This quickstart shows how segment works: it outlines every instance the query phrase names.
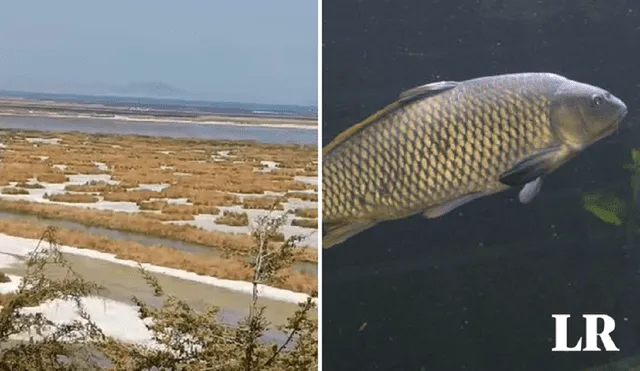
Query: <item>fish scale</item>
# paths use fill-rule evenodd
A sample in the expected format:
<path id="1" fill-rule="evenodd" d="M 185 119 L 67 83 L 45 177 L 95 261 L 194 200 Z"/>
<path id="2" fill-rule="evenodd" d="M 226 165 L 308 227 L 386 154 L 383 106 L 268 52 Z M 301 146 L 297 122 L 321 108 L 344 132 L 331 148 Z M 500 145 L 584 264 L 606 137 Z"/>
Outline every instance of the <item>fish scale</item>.
<path id="1" fill-rule="evenodd" d="M 601 89 L 572 81 L 555 74 L 532 73 L 505 75 L 481 78 L 454 83 L 433 83 L 404 92 L 399 100 L 343 133 L 326 148 L 323 156 L 322 187 L 322 216 L 331 233 L 339 228 L 343 239 L 381 221 L 401 218 L 424 211 L 432 211 L 432 215 L 441 215 L 458 206 L 451 202 L 466 202 L 476 195 L 489 195 L 509 188 L 508 181 L 500 177 L 519 166 L 531 166 L 523 171 L 537 174 L 535 165 L 520 164 L 526 157 L 551 149 L 551 157 L 537 161 L 550 171 L 578 151 L 572 147 L 585 145 L 610 129 L 607 125 L 617 125 L 627 112 L 625 104 Z M 581 97 L 580 103 L 586 108 L 595 93 L 607 96 L 611 103 L 602 117 L 594 116 L 601 125 L 584 138 L 579 136 L 588 131 L 581 127 L 570 127 L 577 119 L 584 120 L 584 114 L 575 110 L 581 106 L 574 103 L 567 105 L 557 128 L 552 127 L 552 95 L 562 89 L 561 98 Z M 526 178 L 513 184 L 533 182 L 535 178 Z M 525 176 L 516 172 L 513 179 Z M 560 139 L 572 141 L 570 145 Z"/>
<path id="2" fill-rule="evenodd" d="M 338 213 L 331 201 L 332 190 L 349 193 L 343 199 L 361 200 L 366 199 L 377 200 L 376 191 L 382 193 L 391 192 L 392 206 L 404 206 L 403 202 L 408 201 L 418 207 L 424 208 L 435 202 L 443 202 L 457 195 L 473 190 L 475 185 L 481 181 L 494 182 L 498 173 L 507 169 L 517 157 L 533 149 L 536 143 L 528 138 L 536 138 L 539 144 L 550 138 L 550 133 L 535 129 L 544 125 L 545 120 L 540 117 L 546 103 L 544 97 L 540 96 L 525 100 L 510 93 L 509 87 L 503 85 L 504 94 L 487 94 L 485 102 L 478 107 L 479 98 L 462 100 L 465 111 L 457 116 L 453 109 L 446 106 L 451 96 L 437 96 L 432 101 L 416 102 L 398 110 L 363 134 L 362 138 L 341 149 L 346 154 L 344 162 L 338 161 L 335 165 L 327 158 L 327 169 L 332 169 L 324 176 L 323 191 L 325 195 L 323 213 L 324 218 L 341 217 L 357 217 L 370 212 L 356 203 Z M 396 178 L 400 187 L 378 190 L 388 176 Z M 504 165 L 495 167 L 489 162 L 494 154 Z M 328 181 L 334 172 L 346 175 L 338 177 L 337 182 Z M 411 180 L 416 173 L 423 174 L 424 182 Z M 363 156 L 358 142 L 363 142 L 369 155 Z M 502 105 L 511 102 L 511 116 L 507 114 Z M 457 179 L 462 188 L 454 186 L 452 173 L 458 174 Z M 421 158 L 431 159 L 428 166 L 417 160 Z M 473 118 L 465 116 L 464 112 L 477 112 Z M 426 138 L 420 145 L 416 144 L 420 138 Z M 505 157 L 511 151 L 510 162 Z M 389 172 L 392 163 L 396 171 Z M 501 154 L 500 147 L 507 147 Z M 417 200 L 422 200 L 425 204 L 418 204 Z M 501 132 L 501 127 L 510 129 Z M 480 94 L 478 90 L 470 94 Z M 542 124 L 533 126 L 531 122 Z M 407 200 L 407 195 L 415 196 Z"/>

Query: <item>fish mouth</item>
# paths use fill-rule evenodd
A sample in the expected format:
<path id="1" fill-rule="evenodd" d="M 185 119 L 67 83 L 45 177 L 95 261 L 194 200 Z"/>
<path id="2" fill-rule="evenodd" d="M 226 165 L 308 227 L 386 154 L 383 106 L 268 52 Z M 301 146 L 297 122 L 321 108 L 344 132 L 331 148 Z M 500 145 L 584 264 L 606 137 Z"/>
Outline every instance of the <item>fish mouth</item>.
<path id="1" fill-rule="evenodd" d="M 629 110 L 625 107 L 620 110 L 620 111 L 613 120 L 610 125 L 605 128 L 596 138 L 593 142 L 596 142 L 606 137 L 619 130 L 620 125 L 623 120 L 626 116 Z"/>
<path id="2" fill-rule="evenodd" d="M 615 122 L 618 124 L 625 118 L 628 112 L 628 110 L 626 106 L 624 106 L 620 111 L 618 115 L 614 121 Z"/>

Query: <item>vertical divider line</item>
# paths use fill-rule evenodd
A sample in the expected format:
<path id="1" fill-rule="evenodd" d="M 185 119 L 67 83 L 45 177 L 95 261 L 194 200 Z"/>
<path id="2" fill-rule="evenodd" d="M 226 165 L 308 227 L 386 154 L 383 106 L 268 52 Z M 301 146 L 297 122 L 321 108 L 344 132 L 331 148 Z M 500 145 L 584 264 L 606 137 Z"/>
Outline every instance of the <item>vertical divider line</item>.
<path id="1" fill-rule="evenodd" d="M 317 130 L 318 140 L 318 207 L 318 241 L 317 245 L 318 255 L 318 280 L 318 304 L 317 308 L 318 312 L 318 369 L 322 371 L 322 329 L 323 325 L 322 316 L 322 307 L 323 303 L 322 296 L 322 229 L 322 128 L 323 118 L 322 74 L 322 0 L 317 0 L 318 4 L 318 37 L 317 44 L 318 50 L 317 54 L 318 62 L 318 69 L 317 102 L 318 106 L 317 110 L 318 114 Z"/>

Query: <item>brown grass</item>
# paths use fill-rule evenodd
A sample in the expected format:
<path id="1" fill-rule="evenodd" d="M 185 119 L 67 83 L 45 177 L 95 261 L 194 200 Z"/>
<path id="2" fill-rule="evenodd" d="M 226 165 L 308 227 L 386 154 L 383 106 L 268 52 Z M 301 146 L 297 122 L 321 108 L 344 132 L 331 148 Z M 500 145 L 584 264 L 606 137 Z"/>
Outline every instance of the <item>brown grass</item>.
<path id="1" fill-rule="evenodd" d="M 171 221 L 186 221 L 195 219 L 192 214 L 176 214 L 178 213 L 170 214 L 166 214 L 151 212 L 145 212 L 140 214 L 143 218 L 149 220 L 153 220 L 162 222 Z"/>
<path id="2" fill-rule="evenodd" d="M 190 225 L 184 225 L 166 224 L 161 222 L 162 214 L 115 212 L 114 211 L 81 209 L 76 207 L 63 205 L 33 203 L 24 201 L 12 201 L 0 200 L 0 210 L 36 215 L 42 217 L 68 220 L 91 226 L 97 226 L 166 238 L 193 243 L 216 248 L 225 248 L 241 253 L 249 250 L 253 243 L 249 234 L 235 234 L 204 230 Z M 312 248 L 304 248 L 298 260 L 302 261 L 317 262 L 317 250 Z"/>
<path id="3" fill-rule="evenodd" d="M 16 183 L 16 187 L 28 189 L 41 189 L 45 187 L 38 183 L 27 183 L 21 182 L 17 184 Z"/>
<path id="4" fill-rule="evenodd" d="M 163 214 L 176 214 L 185 215 L 208 214 L 217 215 L 220 211 L 217 207 L 204 205 L 188 205 L 170 204 L 161 210 Z"/>
<path id="5" fill-rule="evenodd" d="M 105 192 L 103 195 L 105 201 L 130 202 L 138 203 L 143 201 L 147 201 L 152 198 L 162 198 L 160 192 L 157 192 L 149 190 L 133 190 L 129 191 Z"/>
<path id="6" fill-rule="evenodd" d="M 100 174 L 109 173 L 109 171 L 100 170 L 97 166 L 96 166 L 92 164 L 90 165 L 76 165 L 68 166 L 65 170 L 65 174 Z"/>
<path id="7" fill-rule="evenodd" d="M 269 210 L 275 205 L 274 210 L 284 210 L 283 204 L 279 203 L 283 200 L 281 198 L 267 197 L 254 197 L 252 198 L 245 198 L 243 204 L 243 209 L 260 209 Z"/>
<path id="8" fill-rule="evenodd" d="M 318 196 L 316 193 L 302 192 L 289 192 L 285 194 L 286 199 L 287 198 L 296 198 L 305 201 L 317 202 L 318 200 Z"/>
<path id="9" fill-rule="evenodd" d="M 318 210 L 315 208 L 306 208 L 302 209 L 296 209 L 295 212 L 295 216 L 297 216 L 303 218 L 317 218 L 318 216 Z"/>
<path id="10" fill-rule="evenodd" d="M 140 183 L 168 183 L 195 190 L 215 190 L 221 192 L 248 193 L 262 193 L 266 191 L 285 192 L 315 188 L 308 184 L 294 181 L 294 175 L 317 175 L 317 148 L 308 146 L 277 145 L 223 141 L 159 138 L 136 136 L 92 135 L 72 133 L 59 133 L 62 145 L 34 146 L 21 138 L 26 133 L 13 130 L 4 130 L 7 148 L 3 153 L 4 162 L 0 168 L 0 184 L 7 181 L 26 182 L 29 178 L 36 177 L 42 181 L 58 183 L 66 181 L 65 174 L 96 174 L 105 172 L 95 166 L 94 161 L 105 163 L 114 179 L 133 187 Z M 279 162 L 280 168 L 268 173 L 254 172 L 262 160 Z M 211 158 L 221 151 L 229 151 L 233 157 L 215 161 Z M 55 164 L 68 165 L 64 172 L 51 167 Z M 174 173 L 188 173 L 192 176 L 179 176 Z M 39 160 L 38 156 L 48 156 L 46 161 Z M 43 132 L 32 134 L 43 136 Z M 170 154 L 159 153 L 166 151 Z"/>
<path id="11" fill-rule="evenodd" d="M 62 193 L 52 194 L 50 195 L 45 193 L 43 197 L 52 201 L 58 202 L 79 203 L 94 203 L 99 201 L 99 198 L 91 195 L 82 194 Z"/>
<path id="12" fill-rule="evenodd" d="M 11 280 L 4 272 L 0 272 L 0 283 L 6 283 L 11 281 Z"/>
<path id="13" fill-rule="evenodd" d="M 0 165 L 0 185 L 10 182 L 32 182 L 34 178 L 42 182 L 59 183 L 69 181 L 65 173 L 105 173 L 95 166 L 94 162 L 106 163 L 113 180 L 121 181 L 119 185 L 110 185 L 104 182 L 92 182 L 82 185 L 68 185 L 67 192 L 91 192 L 104 196 L 107 201 L 133 201 L 149 212 L 142 215 L 106 214 L 97 210 L 65 210 L 65 219 L 87 224 L 143 233 L 243 252 L 249 245 L 250 236 L 207 231 L 191 226 L 168 225 L 161 223 L 171 220 L 193 220 L 193 213 L 218 214 L 221 206 L 242 205 L 247 208 L 270 208 L 273 197 L 264 200 L 250 199 L 244 204 L 239 197 L 231 193 L 262 194 L 266 191 L 282 192 L 292 197 L 315 200 L 318 196 L 298 191 L 318 189 L 316 186 L 293 180 L 295 176 L 317 174 L 318 149 L 314 146 L 278 145 L 246 142 L 96 134 L 56 133 L 55 137 L 61 138 L 60 145 L 40 145 L 36 147 L 25 141 L 24 137 L 46 137 L 46 133 L 11 130 L 1 130 L 4 137 L 3 161 Z M 126 190 L 142 183 L 169 184 L 168 188 L 158 192 L 146 190 Z M 187 198 L 193 205 L 149 203 L 152 198 Z M 272 172 L 255 172 L 261 161 L 275 161 L 280 167 Z M 305 252 L 306 260 L 316 261 L 317 251 L 313 249 Z M 53 168 L 54 164 L 67 165 L 66 172 Z M 220 158 L 218 151 L 228 151 L 232 157 Z M 45 213 L 57 214 L 61 210 L 46 209 Z M 189 176 L 177 176 L 177 172 L 193 174 Z M 35 156 L 48 156 L 44 162 Z M 32 210 L 23 212 L 39 214 Z M 282 209 L 280 202 L 276 208 Z"/>
<path id="14" fill-rule="evenodd" d="M 56 238 L 60 244 L 114 254 L 119 258 L 189 271 L 199 274 L 234 280 L 250 280 L 252 276 L 251 270 L 240 261 L 218 258 L 186 253 L 175 249 L 163 246 L 147 246 L 129 241 L 120 241 L 85 233 L 76 230 L 57 228 Z M 46 223 L 39 223 L 16 221 L 0 220 L 0 232 L 14 236 L 36 239 L 40 238 L 46 227 Z M 309 275 L 304 275 L 291 270 L 286 271 L 287 278 L 279 287 L 301 292 L 310 293 L 313 289 L 317 289 L 317 278 Z"/>
<path id="15" fill-rule="evenodd" d="M 5 187 L 4 189 L 3 187 L 1 192 L 2 194 L 13 195 L 23 195 L 27 194 L 28 196 L 29 192 L 25 189 L 12 187 Z"/>
<path id="16" fill-rule="evenodd" d="M 296 226 L 304 228 L 310 228 L 317 229 L 318 227 L 318 220 L 316 219 L 294 219 L 290 222 L 292 226 Z"/>
<path id="17" fill-rule="evenodd" d="M 138 203 L 140 210 L 152 210 L 159 211 L 168 206 L 169 205 L 167 201 L 162 201 L 157 200 L 153 201 L 146 201 Z"/>
<path id="18" fill-rule="evenodd" d="M 249 222 L 247 213 L 234 212 L 230 211 L 224 211 L 223 215 L 217 218 L 215 221 L 216 224 L 220 224 L 234 226 L 248 226 Z"/>
<path id="19" fill-rule="evenodd" d="M 109 184 L 109 183 L 102 181 L 93 181 L 80 185 L 66 185 L 64 190 L 75 192 L 97 192 L 101 193 L 108 192 L 114 192 L 125 191 L 122 185 Z"/>
<path id="20" fill-rule="evenodd" d="M 69 181 L 69 178 L 63 173 L 47 173 L 43 174 L 37 175 L 37 180 L 41 182 L 50 183 L 63 183 Z"/>
<path id="21" fill-rule="evenodd" d="M 150 201 L 142 202 L 138 204 L 141 210 L 149 210 L 160 211 L 164 214 L 181 215 L 187 215 L 208 214 L 217 215 L 220 211 L 217 207 L 206 205 L 193 205 L 171 204 L 163 200 Z"/>

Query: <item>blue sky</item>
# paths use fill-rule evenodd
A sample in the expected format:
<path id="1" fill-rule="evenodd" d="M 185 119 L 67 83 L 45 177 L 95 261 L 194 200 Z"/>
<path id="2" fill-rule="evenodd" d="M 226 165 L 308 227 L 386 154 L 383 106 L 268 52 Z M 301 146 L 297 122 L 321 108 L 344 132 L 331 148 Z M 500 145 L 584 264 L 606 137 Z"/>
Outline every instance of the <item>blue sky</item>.
<path id="1" fill-rule="evenodd" d="M 222 101 L 297 104 L 315 104 L 317 99 L 317 0 L 185 0 L 181 1 L 149 0 L 111 0 L 102 2 L 81 0 L 22 0 L 4 3 L 0 15 L 0 89 L 71 93 L 110 94 L 119 87 L 141 83 L 166 84 L 182 90 L 181 97 Z"/>

